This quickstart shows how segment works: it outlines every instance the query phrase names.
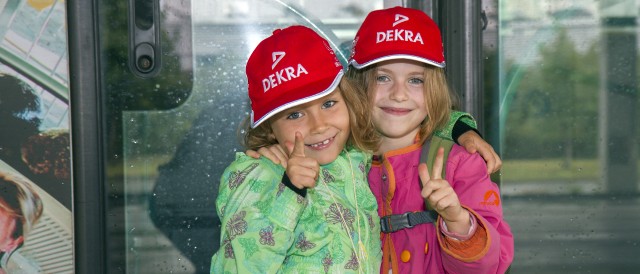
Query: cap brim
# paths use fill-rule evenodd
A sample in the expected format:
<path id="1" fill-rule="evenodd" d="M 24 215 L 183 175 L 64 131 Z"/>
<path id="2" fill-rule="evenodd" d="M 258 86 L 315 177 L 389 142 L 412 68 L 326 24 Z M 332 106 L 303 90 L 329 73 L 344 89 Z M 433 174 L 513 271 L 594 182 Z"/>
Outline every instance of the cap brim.
<path id="1" fill-rule="evenodd" d="M 445 62 L 438 62 L 425 58 L 413 55 L 403 54 L 394 54 L 390 55 L 386 55 L 382 57 L 376 58 L 364 63 L 360 64 L 355 59 L 351 60 L 350 64 L 357 69 L 361 69 L 374 64 L 381 62 L 390 60 L 403 59 L 407 59 L 416 61 L 424 63 L 435 66 L 441 68 L 445 68 Z"/>
<path id="2" fill-rule="evenodd" d="M 256 121 L 254 118 L 254 111 L 251 112 L 252 129 L 256 127 L 260 124 L 274 115 L 280 112 L 293 107 L 321 98 L 331 93 L 336 89 L 340 82 L 344 74 L 343 70 L 340 70 L 334 78 L 328 87 L 322 91 L 310 96 L 286 103 L 284 103 L 278 107 L 270 111 L 264 115 Z M 323 86 L 327 84 L 323 81 L 318 81 L 317 85 Z M 306 86 L 306 88 L 314 88 L 310 85 L 312 87 Z"/>

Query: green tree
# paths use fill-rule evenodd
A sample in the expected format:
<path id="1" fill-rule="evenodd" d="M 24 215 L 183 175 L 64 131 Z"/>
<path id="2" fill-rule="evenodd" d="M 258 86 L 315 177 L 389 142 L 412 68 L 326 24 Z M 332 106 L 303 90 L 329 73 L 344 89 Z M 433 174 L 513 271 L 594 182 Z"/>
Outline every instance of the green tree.
<path id="1" fill-rule="evenodd" d="M 532 66 L 518 68 L 521 74 L 509 112 L 505 134 L 508 158 L 563 158 L 564 167 L 568 167 L 575 157 L 594 157 L 596 152 L 597 128 L 597 96 L 599 87 L 597 50 L 593 46 L 583 54 L 578 52 L 565 29 L 559 29 L 555 40 L 539 49 L 540 61 Z"/>

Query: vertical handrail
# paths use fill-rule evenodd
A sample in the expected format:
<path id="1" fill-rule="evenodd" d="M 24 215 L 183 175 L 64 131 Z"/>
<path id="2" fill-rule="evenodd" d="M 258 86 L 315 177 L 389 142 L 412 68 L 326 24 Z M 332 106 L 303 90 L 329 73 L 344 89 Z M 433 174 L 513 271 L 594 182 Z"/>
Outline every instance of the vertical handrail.
<path id="1" fill-rule="evenodd" d="M 98 50 L 96 1 L 78 0 L 67 0 L 68 39 L 69 53 L 69 70 L 71 105 L 72 174 L 74 190 L 74 248 L 76 273 L 106 273 L 107 267 L 106 263 L 109 255 L 106 251 L 106 236 L 105 213 L 106 203 L 103 188 L 105 182 L 104 177 L 104 154 L 101 148 L 102 136 L 102 126 L 99 90 L 100 81 L 98 71 L 99 64 L 97 58 Z"/>

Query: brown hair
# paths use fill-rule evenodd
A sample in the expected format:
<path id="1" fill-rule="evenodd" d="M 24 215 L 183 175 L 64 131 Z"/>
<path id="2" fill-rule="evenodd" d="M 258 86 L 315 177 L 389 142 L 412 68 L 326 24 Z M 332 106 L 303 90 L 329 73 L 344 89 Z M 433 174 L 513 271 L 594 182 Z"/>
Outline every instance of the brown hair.
<path id="1" fill-rule="evenodd" d="M 70 149 L 70 141 L 68 131 L 64 130 L 50 130 L 36 135 L 30 136 L 22 146 L 21 153 L 23 162 L 28 165 L 29 169 L 35 174 L 43 174 L 58 179 L 69 180 L 71 176 Z"/>
<path id="2" fill-rule="evenodd" d="M 452 107 L 452 100 L 444 69 L 429 65 L 424 64 L 424 95 L 427 113 L 427 117 L 422 123 L 419 132 L 420 139 L 419 142 L 421 143 L 431 136 L 435 130 L 440 129 L 445 126 L 449 119 L 450 111 Z M 351 66 L 347 69 L 346 77 L 353 81 L 355 85 L 367 88 L 361 89 L 356 89 L 360 92 L 363 92 L 369 103 L 373 98 L 373 92 L 375 92 L 376 79 L 377 73 L 376 74 L 377 65 L 373 65 L 359 70 Z"/>
<path id="3" fill-rule="evenodd" d="M 346 146 L 353 146 L 361 150 L 368 152 L 373 152 L 379 145 L 380 136 L 376 131 L 370 113 L 370 105 L 365 92 L 361 90 L 360 86 L 353 83 L 344 76 L 340 81 L 337 89 L 341 94 L 344 99 L 349 111 L 350 131 L 350 135 Z M 250 117 L 247 117 L 241 125 L 241 136 L 242 144 L 246 149 L 256 150 L 261 147 L 277 144 L 277 140 L 274 138 L 271 126 L 272 118 L 252 129 L 250 126 Z"/>

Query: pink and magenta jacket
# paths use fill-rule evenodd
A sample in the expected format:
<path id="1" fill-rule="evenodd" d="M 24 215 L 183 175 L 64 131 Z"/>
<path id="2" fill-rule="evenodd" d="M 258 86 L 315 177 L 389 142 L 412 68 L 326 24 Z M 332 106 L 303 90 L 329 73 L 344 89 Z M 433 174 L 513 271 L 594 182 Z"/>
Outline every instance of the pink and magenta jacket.
<path id="1" fill-rule="evenodd" d="M 457 194 L 462 205 L 474 215 L 476 220 L 475 231 L 468 240 L 458 241 L 444 235 L 442 231 L 442 219 L 438 217 L 438 224 L 428 223 L 397 231 L 390 234 L 381 233 L 383 256 L 381 272 L 387 274 L 391 268 L 396 273 L 504 273 L 512 262 L 514 254 L 514 244 L 510 227 L 504 219 L 498 186 L 490 180 L 484 160 L 477 154 L 470 154 L 462 147 L 454 144 L 446 162 L 446 179 L 452 186 Z M 421 183 L 417 172 L 422 147 L 419 143 L 407 147 L 385 153 L 380 159 L 375 159 L 368 175 L 369 185 L 377 200 L 379 215 L 400 214 L 411 211 L 425 211 L 425 204 L 421 194 Z"/>

